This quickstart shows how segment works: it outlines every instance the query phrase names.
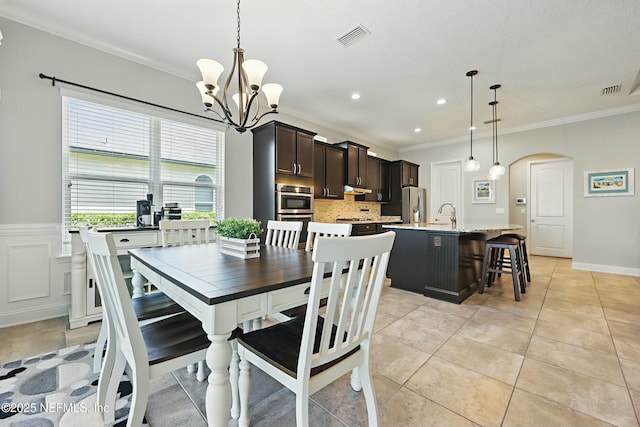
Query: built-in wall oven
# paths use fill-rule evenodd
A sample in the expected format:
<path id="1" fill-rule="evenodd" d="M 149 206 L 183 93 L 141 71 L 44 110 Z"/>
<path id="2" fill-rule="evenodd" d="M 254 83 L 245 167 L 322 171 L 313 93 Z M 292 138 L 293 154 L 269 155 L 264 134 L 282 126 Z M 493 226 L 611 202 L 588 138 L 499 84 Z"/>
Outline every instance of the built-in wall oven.
<path id="1" fill-rule="evenodd" d="M 276 219 L 280 221 L 303 221 L 303 227 L 300 240 L 302 246 L 306 241 L 308 223 L 313 220 L 313 186 L 308 186 L 285 184 L 276 184 Z"/>
<path id="2" fill-rule="evenodd" d="M 276 214 L 306 214 L 313 213 L 313 186 L 305 186 L 285 184 L 276 184 Z"/>

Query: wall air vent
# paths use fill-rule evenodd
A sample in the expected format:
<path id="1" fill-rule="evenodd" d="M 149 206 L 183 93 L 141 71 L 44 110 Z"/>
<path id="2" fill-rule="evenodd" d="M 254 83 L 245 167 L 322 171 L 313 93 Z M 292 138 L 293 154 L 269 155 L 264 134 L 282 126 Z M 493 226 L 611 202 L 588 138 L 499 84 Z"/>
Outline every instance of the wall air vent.
<path id="1" fill-rule="evenodd" d="M 348 47 L 352 45 L 356 42 L 369 35 L 370 31 L 360 24 L 354 28 L 350 30 L 336 40 L 345 47 Z"/>
<path id="2" fill-rule="evenodd" d="M 601 95 L 609 95 L 614 94 L 619 92 L 621 88 L 620 84 L 615 84 L 601 89 Z"/>

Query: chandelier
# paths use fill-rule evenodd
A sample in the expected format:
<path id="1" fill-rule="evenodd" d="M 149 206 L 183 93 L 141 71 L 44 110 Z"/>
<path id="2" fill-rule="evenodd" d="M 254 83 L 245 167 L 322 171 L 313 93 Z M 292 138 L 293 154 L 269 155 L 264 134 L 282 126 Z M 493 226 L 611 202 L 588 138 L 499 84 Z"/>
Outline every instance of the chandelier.
<path id="1" fill-rule="evenodd" d="M 475 126 L 473 124 L 473 76 L 478 74 L 478 70 L 471 70 L 466 73 L 466 76 L 470 77 L 471 81 L 470 112 L 470 154 L 469 158 L 465 161 L 464 168 L 465 172 L 474 172 L 480 170 L 480 163 L 474 159 L 473 154 L 473 130 L 475 130 Z"/>
<path id="2" fill-rule="evenodd" d="M 254 59 L 244 60 L 244 51 L 240 46 L 240 0 L 237 0 L 237 47 L 233 49 L 234 55 L 232 68 L 224 86 L 222 94 L 218 95 L 220 88 L 218 84 L 218 79 L 224 70 L 222 64 L 210 59 L 201 59 L 197 61 L 197 65 L 202 75 L 202 81 L 197 82 L 196 85 L 201 95 L 205 110 L 217 114 L 224 123 L 241 133 L 257 125 L 261 118 L 267 114 L 276 113 L 280 95 L 283 89 L 281 85 L 273 83 L 262 85 L 262 80 L 268 68 L 264 62 Z M 256 99 L 261 88 L 271 109 L 260 115 L 259 103 Z M 213 108 L 216 105 L 221 108 L 222 114 Z M 238 90 L 231 96 L 229 94 L 230 90 Z M 231 97 L 235 104 L 230 105 L 229 98 Z"/>
<path id="3" fill-rule="evenodd" d="M 493 118 L 492 122 L 493 128 L 493 135 L 492 139 L 493 151 L 493 165 L 490 169 L 487 178 L 490 180 L 500 180 L 505 173 L 505 169 L 504 166 L 500 165 L 498 158 L 498 145 L 497 124 L 498 120 L 497 115 L 497 89 L 501 87 L 500 83 L 490 86 L 490 89 L 494 91 L 494 101 L 490 102 L 489 105 L 492 106 Z"/>

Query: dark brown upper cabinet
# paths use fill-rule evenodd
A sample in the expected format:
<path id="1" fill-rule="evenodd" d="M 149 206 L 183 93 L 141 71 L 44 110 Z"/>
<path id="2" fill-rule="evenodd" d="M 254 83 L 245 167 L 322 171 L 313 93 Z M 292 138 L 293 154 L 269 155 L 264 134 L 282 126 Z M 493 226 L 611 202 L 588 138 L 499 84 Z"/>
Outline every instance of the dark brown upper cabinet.
<path id="1" fill-rule="evenodd" d="M 347 150 L 345 165 L 345 171 L 346 179 L 345 184 L 354 187 L 366 187 L 367 185 L 366 179 L 367 175 L 368 151 L 368 147 L 356 143 L 351 141 L 345 141 L 337 145 Z"/>
<path id="2" fill-rule="evenodd" d="M 369 201 L 388 202 L 390 199 L 390 186 L 389 161 L 375 157 L 369 156 L 368 159 L 366 183 L 367 181 L 367 188 L 371 189 L 373 192 L 365 194 L 365 201 Z"/>
<path id="3" fill-rule="evenodd" d="M 314 198 L 344 199 L 344 172 L 345 150 L 339 147 L 320 142 L 315 142 L 314 147 Z"/>
<path id="4" fill-rule="evenodd" d="M 273 163 L 275 175 L 282 177 L 279 181 L 290 181 L 293 177 L 313 178 L 313 139 L 315 133 L 276 121 L 273 121 L 253 129 L 254 151 L 258 150 L 262 157 L 258 159 L 259 163 Z"/>
<path id="5" fill-rule="evenodd" d="M 276 174 L 293 175 L 304 177 L 313 177 L 313 151 L 314 143 L 313 138 L 315 134 L 295 128 L 280 124 L 276 122 L 275 129 L 275 142 Z"/>
<path id="6" fill-rule="evenodd" d="M 401 187 L 409 186 L 418 187 L 418 171 L 419 165 L 415 164 L 405 161 L 401 161 Z"/>

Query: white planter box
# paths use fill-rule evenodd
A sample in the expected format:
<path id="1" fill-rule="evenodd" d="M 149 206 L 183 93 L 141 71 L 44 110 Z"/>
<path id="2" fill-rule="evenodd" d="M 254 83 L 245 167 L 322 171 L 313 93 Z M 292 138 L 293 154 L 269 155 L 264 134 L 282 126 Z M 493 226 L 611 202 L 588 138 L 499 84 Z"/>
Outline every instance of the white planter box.
<path id="1" fill-rule="evenodd" d="M 221 253 L 245 259 L 256 258 L 260 256 L 259 250 L 260 246 L 260 238 L 246 239 L 229 238 L 220 236 Z"/>

